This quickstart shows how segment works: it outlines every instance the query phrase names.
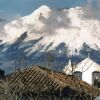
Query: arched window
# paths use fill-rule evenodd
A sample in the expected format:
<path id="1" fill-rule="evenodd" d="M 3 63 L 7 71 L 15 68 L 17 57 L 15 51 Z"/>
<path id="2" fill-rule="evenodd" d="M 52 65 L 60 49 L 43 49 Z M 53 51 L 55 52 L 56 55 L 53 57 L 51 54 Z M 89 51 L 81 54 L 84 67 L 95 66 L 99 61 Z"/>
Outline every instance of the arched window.
<path id="1" fill-rule="evenodd" d="M 92 73 L 92 75 L 93 85 L 99 88 L 100 88 L 100 72 L 96 71 Z"/>
<path id="2" fill-rule="evenodd" d="M 77 79 L 78 78 L 82 80 L 82 72 L 78 71 L 76 71 L 75 73 L 74 71 L 74 75 Z"/>

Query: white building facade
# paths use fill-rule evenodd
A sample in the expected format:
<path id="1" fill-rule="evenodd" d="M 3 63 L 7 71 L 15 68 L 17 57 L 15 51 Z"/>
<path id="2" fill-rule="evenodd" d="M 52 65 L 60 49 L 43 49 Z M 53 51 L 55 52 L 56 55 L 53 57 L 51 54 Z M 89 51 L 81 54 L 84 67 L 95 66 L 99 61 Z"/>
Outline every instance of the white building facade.
<path id="1" fill-rule="evenodd" d="M 65 66 L 65 69 L 63 71 L 67 74 L 72 75 L 72 73 L 84 81 L 90 84 L 90 85 L 94 85 L 95 84 L 95 80 L 96 81 L 100 82 L 100 65 L 96 63 L 92 60 L 89 58 L 84 59 L 83 61 L 78 64 L 73 66 L 72 67 L 70 59 L 69 62 L 68 66 Z M 99 84 L 100 86 L 100 83 Z"/>

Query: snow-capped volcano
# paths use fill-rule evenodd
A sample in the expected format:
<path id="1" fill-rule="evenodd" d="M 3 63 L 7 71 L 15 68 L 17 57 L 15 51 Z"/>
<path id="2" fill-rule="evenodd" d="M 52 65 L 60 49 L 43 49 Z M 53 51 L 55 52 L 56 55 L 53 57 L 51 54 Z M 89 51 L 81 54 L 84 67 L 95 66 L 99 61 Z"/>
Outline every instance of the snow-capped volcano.
<path id="1" fill-rule="evenodd" d="M 82 56 L 86 57 L 88 51 L 86 50 L 90 49 L 94 52 L 98 52 L 97 56 L 99 53 L 100 55 L 100 21 L 92 18 L 87 18 L 84 9 L 81 7 L 79 7 L 67 9 L 52 9 L 44 5 L 45 6 L 42 6 L 36 10 L 31 14 L 27 16 L 22 17 L 9 23 L 4 26 L 4 31 L 6 34 L 6 36 L 4 40 L 3 38 L 3 43 L 9 42 L 8 47 L 4 46 L 7 49 L 2 49 L 2 52 L 7 52 L 11 50 L 16 51 L 16 53 L 19 53 L 21 49 L 21 53 L 25 53 L 25 55 L 26 59 L 30 59 L 30 57 L 34 58 L 34 59 L 42 56 L 46 54 L 44 53 L 50 51 L 55 54 L 58 58 L 60 54 L 60 58 L 61 57 L 65 56 L 67 54 L 74 55 L 78 55 L 83 54 L 81 57 L 84 57 Z M 24 38 L 23 32 L 27 32 L 27 36 L 26 34 Z M 84 50 L 84 48 L 86 48 L 85 52 L 83 52 Z M 93 54 L 91 57 L 93 58 Z M 80 55 L 79 57 L 78 59 L 80 58 Z M 17 41 L 20 40 L 19 42 Z"/>
<path id="2" fill-rule="evenodd" d="M 99 21 L 95 19 L 87 19 L 85 18 L 84 9 L 83 9 L 80 7 L 73 8 L 69 9 L 64 9 L 60 10 L 50 9 L 49 7 L 45 6 L 41 6 L 40 8 L 35 11 L 31 14 L 27 16 L 21 18 L 17 20 L 12 21 L 12 22 L 7 24 L 4 28 L 5 32 L 8 33 L 8 37 L 9 42 L 15 41 L 18 37 L 20 37 L 23 32 L 28 31 L 28 40 L 33 39 L 39 38 L 39 37 L 43 36 L 43 39 L 37 44 L 42 44 L 42 45 L 46 44 L 47 45 L 52 42 L 53 42 L 52 48 L 57 47 L 60 43 L 64 42 L 69 49 L 70 51 L 74 51 L 76 49 L 80 49 L 84 43 L 88 44 L 91 48 L 95 48 L 96 49 L 100 48 L 100 21 Z"/>

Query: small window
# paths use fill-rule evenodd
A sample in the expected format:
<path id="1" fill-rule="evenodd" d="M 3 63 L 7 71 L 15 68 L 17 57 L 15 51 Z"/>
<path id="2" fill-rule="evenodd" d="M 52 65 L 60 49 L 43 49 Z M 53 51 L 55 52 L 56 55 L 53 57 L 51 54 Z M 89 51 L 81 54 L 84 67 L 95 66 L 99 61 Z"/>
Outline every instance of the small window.
<path id="1" fill-rule="evenodd" d="M 78 71 L 76 71 L 75 73 L 74 71 L 74 75 L 77 79 L 78 78 L 82 80 L 82 72 Z"/>
<path id="2" fill-rule="evenodd" d="M 96 71 L 92 73 L 93 85 L 99 88 L 100 88 L 100 72 Z"/>

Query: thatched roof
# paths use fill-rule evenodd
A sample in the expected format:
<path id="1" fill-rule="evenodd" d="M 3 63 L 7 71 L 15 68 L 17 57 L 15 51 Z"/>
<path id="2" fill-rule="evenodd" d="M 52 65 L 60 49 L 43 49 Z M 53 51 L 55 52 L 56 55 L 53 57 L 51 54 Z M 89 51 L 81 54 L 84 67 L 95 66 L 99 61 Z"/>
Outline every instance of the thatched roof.
<path id="1" fill-rule="evenodd" d="M 70 76 L 60 72 L 53 71 L 53 78 L 54 78 L 60 81 L 65 84 L 66 87 L 70 87 L 72 89 L 77 91 L 78 92 L 84 93 L 83 92 L 89 95 L 94 96 L 100 95 L 100 89 L 96 88 L 97 87 L 92 86 L 85 82 L 72 76 Z M 43 67 L 40 68 L 44 70 L 50 75 L 52 74 L 52 71 L 45 68 L 41 68 Z"/>
<path id="2" fill-rule="evenodd" d="M 63 73 L 50 70 L 42 67 L 34 66 L 31 68 L 25 69 L 21 71 L 16 72 L 8 76 L 8 81 L 14 86 L 14 90 L 15 88 L 20 90 L 24 93 L 28 93 L 31 92 L 36 93 L 40 92 L 43 93 L 49 93 L 50 91 L 55 92 L 62 90 L 60 91 L 65 91 L 66 93 L 64 94 L 68 94 L 69 91 L 69 94 L 80 93 L 84 93 L 93 97 L 94 97 L 100 94 L 100 90 L 98 88 L 91 86 L 85 82 L 84 82 L 81 80 L 74 78 L 71 76 L 67 76 L 67 75 Z"/>

